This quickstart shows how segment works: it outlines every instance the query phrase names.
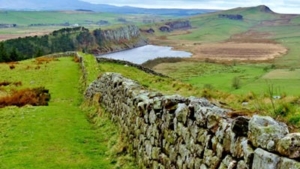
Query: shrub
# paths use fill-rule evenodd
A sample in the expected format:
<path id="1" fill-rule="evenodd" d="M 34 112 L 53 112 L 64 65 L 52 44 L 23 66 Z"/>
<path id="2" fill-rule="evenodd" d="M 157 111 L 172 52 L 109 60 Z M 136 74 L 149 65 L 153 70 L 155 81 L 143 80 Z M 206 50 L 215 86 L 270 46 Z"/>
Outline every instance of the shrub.
<path id="1" fill-rule="evenodd" d="M 241 81 L 239 77 L 234 77 L 232 80 L 232 87 L 235 89 L 239 89 L 241 86 Z"/>
<path id="2" fill-rule="evenodd" d="M 80 58 L 76 56 L 74 56 L 73 59 L 74 62 L 79 63 L 80 62 Z"/>
<path id="3" fill-rule="evenodd" d="M 212 90 L 213 89 L 213 85 L 211 84 L 204 84 L 203 89 L 207 89 Z"/>
<path id="4" fill-rule="evenodd" d="M 274 65 L 273 63 L 270 67 L 271 69 L 275 69 L 276 67 L 275 63 Z"/>
<path id="5" fill-rule="evenodd" d="M 9 67 L 11 70 L 15 69 L 15 65 L 14 64 L 10 64 Z"/>
<path id="6" fill-rule="evenodd" d="M 293 67 L 288 70 L 290 71 L 295 71 L 295 68 Z"/>
<path id="7" fill-rule="evenodd" d="M 280 104 L 275 110 L 275 115 L 278 116 L 286 117 L 289 113 L 294 111 L 295 110 L 293 105 L 289 103 L 282 103 L 284 104 Z"/>
<path id="8" fill-rule="evenodd" d="M 294 125 L 299 125 L 300 120 L 300 116 L 294 116 L 296 117 L 292 117 L 289 119 L 289 123 L 293 124 Z"/>
<path id="9" fill-rule="evenodd" d="M 267 66 L 262 69 L 266 72 L 270 69 L 270 68 Z"/>
<path id="10" fill-rule="evenodd" d="M 201 95 L 203 97 L 209 99 L 213 98 L 213 94 L 212 90 L 208 89 L 203 89 Z"/>

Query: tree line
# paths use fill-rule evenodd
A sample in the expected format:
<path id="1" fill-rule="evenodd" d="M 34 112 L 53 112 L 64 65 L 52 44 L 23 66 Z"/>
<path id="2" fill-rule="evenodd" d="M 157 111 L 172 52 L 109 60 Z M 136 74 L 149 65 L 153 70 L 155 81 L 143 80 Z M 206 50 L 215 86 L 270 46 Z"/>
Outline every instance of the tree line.
<path id="1" fill-rule="evenodd" d="M 103 42 L 102 38 L 101 29 L 96 29 L 91 32 L 87 29 L 83 27 L 76 27 L 74 28 L 65 28 L 55 31 L 48 35 L 40 36 L 27 37 L 8 40 L 0 43 L 0 62 L 7 62 L 23 60 L 36 57 L 53 53 L 71 51 L 90 51 L 93 47 L 97 46 L 101 46 Z"/>

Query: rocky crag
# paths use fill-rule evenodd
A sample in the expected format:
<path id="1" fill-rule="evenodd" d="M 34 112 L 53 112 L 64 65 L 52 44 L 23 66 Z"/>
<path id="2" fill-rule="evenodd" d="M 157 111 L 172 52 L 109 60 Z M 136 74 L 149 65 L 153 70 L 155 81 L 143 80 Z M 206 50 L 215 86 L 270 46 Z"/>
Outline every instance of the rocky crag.
<path id="1" fill-rule="evenodd" d="M 243 20 L 243 16 L 242 15 L 238 15 L 237 13 L 237 15 L 229 14 L 219 14 L 218 17 L 220 18 L 224 18 L 234 20 L 241 20 L 242 21 Z"/>
<path id="2" fill-rule="evenodd" d="M 171 96 L 166 96 L 160 93 L 149 91 L 132 80 L 124 78 L 120 74 L 110 73 L 106 73 L 89 85 L 85 94 L 86 98 L 95 101 L 99 104 L 103 105 L 107 112 L 110 113 L 111 119 L 120 125 L 127 142 L 131 144 L 128 150 L 136 156 L 140 168 L 156 168 L 166 169 L 170 168 L 223 169 L 300 169 L 300 133 L 289 133 L 287 125 L 276 121 L 269 117 L 255 115 L 251 118 L 241 116 L 233 118 L 229 116 L 230 110 L 220 108 L 212 104 L 205 99 L 192 97 L 186 98 L 177 95 Z"/>
<path id="3" fill-rule="evenodd" d="M 164 24 L 164 25 L 159 28 L 161 30 L 159 31 L 166 32 L 170 32 L 175 30 L 186 29 L 190 29 L 191 27 L 190 21 L 188 20 L 184 20 L 186 21 L 178 21 L 168 22 Z"/>
<path id="4" fill-rule="evenodd" d="M 140 31 L 138 27 L 134 25 L 129 25 L 121 27 L 114 29 L 101 30 L 101 35 L 102 45 L 98 46 L 100 47 L 93 51 L 98 54 L 113 52 L 129 49 L 146 45 L 148 43 L 147 40 L 142 37 Z"/>

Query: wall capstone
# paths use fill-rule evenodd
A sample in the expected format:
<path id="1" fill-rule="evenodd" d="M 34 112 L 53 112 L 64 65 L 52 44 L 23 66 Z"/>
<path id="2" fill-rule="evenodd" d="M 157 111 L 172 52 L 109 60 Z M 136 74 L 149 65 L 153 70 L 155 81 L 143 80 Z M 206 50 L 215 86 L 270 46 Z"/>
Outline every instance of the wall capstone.
<path id="1" fill-rule="evenodd" d="M 110 113 L 111 119 L 120 125 L 127 142 L 130 144 L 129 150 L 136 158 L 140 168 L 167 169 L 172 168 L 185 169 L 189 168 L 202 169 L 277 169 L 300 169 L 299 154 L 299 150 L 300 137 L 299 133 L 291 133 L 290 135 L 286 125 L 276 121 L 270 117 L 259 116 L 230 118 L 228 114 L 230 110 L 223 109 L 216 106 L 205 99 L 192 97 L 186 98 L 178 95 L 166 96 L 160 93 L 147 90 L 136 82 L 123 77 L 119 74 L 113 73 L 106 73 L 90 84 L 85 93 L 85 97 L 90 100 L 93 100 L 94 95 L 101 96 L 99 104 L 103 105 L 107 112 Z"/>

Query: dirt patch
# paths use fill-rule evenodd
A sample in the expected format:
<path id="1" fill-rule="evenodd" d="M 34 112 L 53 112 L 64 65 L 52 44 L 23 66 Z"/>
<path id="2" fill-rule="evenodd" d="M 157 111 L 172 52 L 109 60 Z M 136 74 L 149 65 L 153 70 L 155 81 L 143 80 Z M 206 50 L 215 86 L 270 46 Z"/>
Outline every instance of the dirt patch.
<path id="1" fill-rule="evenodd" d="M 209 44 L 205 44 L 197 46 L 198 47 L 194 49 L 193 53 L 195 53 L 196 54 L 192 57 L 201 58 L 217 59 L 236 60 L 268 60 L 282 55 L 286 53 L 287 49 L 284 47 L 278 44 L 260 43 L 241 43 L 231 42 L 227 42 L 225 43 Z"/>

